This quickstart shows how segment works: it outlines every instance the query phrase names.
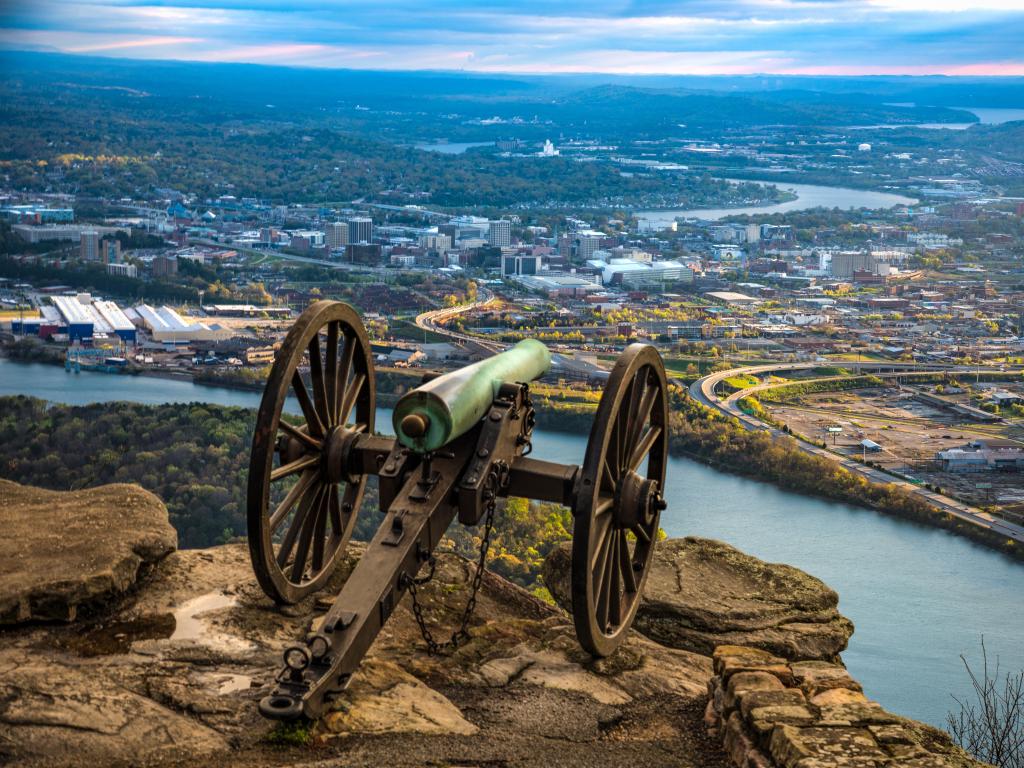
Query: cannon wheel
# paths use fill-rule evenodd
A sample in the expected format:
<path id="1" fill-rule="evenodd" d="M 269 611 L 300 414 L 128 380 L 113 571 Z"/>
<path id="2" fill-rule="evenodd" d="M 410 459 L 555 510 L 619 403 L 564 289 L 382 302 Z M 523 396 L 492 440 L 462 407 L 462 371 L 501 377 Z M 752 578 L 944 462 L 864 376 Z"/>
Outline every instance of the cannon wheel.
<path id="1" fill-rule="evenodd" d="M 668 444 L 667 380 L 660 354 L 650 345 L 632 344 L 621 354 L 612 371 L 596 413 L 579 482 L 574 511 L 571 570 L 572 603 L 575 628 L 580 645 L 593 656 L 604 657 L 614 652 L 624 639 L 637 610 L 658 535 Z"/>
<path id="2" fill-rule="evenodd" d="M 340 459 L 357 434 L 373 434 L 375 410 L 375 380 L 369 341 L 357 312 L 346 303 L 322 300 L 309 305 L 287 335 L 272 367 L 259 409 L 250 460 L 247 501 L 248 543 L 256 578 L 266 594 L 278 603 L 296 603 L 328 581 L 351 535 L 367 479 L 365 475 L 347 475 Z M 289 397 L 302 414 L 298 421 L 282 419 L 282 410 Z M 304 381 L 299 366 L 308 366 L 311 390 Z"/>

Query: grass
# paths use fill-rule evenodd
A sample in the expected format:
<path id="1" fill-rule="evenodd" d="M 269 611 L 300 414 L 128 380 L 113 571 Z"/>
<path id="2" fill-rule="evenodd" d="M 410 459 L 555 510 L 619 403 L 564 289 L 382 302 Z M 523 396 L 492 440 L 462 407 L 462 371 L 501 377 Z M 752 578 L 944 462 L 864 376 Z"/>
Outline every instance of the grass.
<path id="1" fill-rule="evenodd" d="M 311 742 L 313 735 L 313 724 L 305 719 L 291 722 L 282 722 L 276 725 L 264 738 L 266 743 L 281 746 L 305 746 Z"/>
<path id="2" fill-rule="evenodd" d="M 740 375 L 724 379 L 723 383 L 728 387 L 735 391 L 741 390 L 756 386 L 760 384 L 760 380 L 755 377 L 747 375 Z"/>

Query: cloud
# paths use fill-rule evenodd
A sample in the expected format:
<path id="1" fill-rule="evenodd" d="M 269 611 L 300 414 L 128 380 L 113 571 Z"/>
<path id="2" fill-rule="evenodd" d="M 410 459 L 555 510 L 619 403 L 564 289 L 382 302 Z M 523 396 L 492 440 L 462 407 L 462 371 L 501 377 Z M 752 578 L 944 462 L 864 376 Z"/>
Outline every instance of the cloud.
<path id="1" fill-rule="evenodd" d="M 1019 30 L 1024 29 L 1024 0 L 972 0 L 969 7 L 960 0 L 673 0 L 592 1 L 493 0 L 485 5 L 475 0 L 253 0 L 0 0 L 0 45 L 115 56 L 288 64 L 309 66 L 527 72 L 586 72 L 727 74 L 773 72 L 898 73 L 1013 73 L 1024 69 Z"/>

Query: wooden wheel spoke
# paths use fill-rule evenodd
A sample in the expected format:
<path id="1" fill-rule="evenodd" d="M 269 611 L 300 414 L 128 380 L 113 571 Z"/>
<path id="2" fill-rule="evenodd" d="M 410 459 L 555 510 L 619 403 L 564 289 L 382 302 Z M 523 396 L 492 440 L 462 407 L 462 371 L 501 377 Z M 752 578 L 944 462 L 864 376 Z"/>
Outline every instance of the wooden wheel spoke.
<path id="1" fill-rule="evenodd" d="M 311 469 L 307 469 L 300 477 L 296 484 L 292 487 L 270 517 L 268 524 L 271 535 L 277 529 L 295 504 L 300 501 L 318 474 Z"/>
<path id="2" fill-rule="evenodd" d="M 325 549 L 326 528 L 331 500 L 334 496 L 336 486 L 332 485 L 327 487 L 317 515 L 313 533 L 313 544 L 311 562 L 311 573 L 315 574 L 323 568 Z"/>
<path id="3" fill-rule="evenodd" d="M 319 333 L 315 333 L 311 338 L 308 347 L 308 353 L 310 365 L 310 376 L 313 392 L 314 405 L 322 424 L 326 427 L 331 427 L 330 409 L 327 402 L 326 391 L 325 375 L 321 353 Z"/>
<path id="4" fill-rule="evenodd" d="M 608 558 L 610 562 L 611 580 L 608 584 L 608 595 L 607 612 L 604 622 L 604 632 L 610 632 L 612 628 L 622 624 L 623 616 L 622 575 L 618 560 L 618 541 L 624 538 L 621 531 L 616 530 L 614 534 L 615 540 L 611 545 L 614 549 L 612 556 Z"/>
<path id="5" fill-rule="evenodd" d="M 312 507 L 316 500 L 317 494 L 312 494 L 315 498 L 311 499 L 307 496 L 303 498 L 290 525 L 283 538 L 276 557 L 278 566 L 283 569 L 290 558 L 298 538 Z"/>
<path id="6" fill-rule="evenodd" d="M 340 503 L 338 497 L 338 487 L 334 486 L 330 496 L 328 512 L 332 530 L 336 535 L 341 536 L 344 532 L 344 526 L 342 521 Z"/>
<path id="7" fill-rule="evenodd" d="M 613 529 L 607 538 L 606 555 L 603 559 L 602 575 L 599 588 L 594 590 L 597 597 L 597 616 L 600 630 L 605 633 L 607 630 L 611 598 L 611 589 L 614 578 L 613 573 L 617 571 L 616 559 L 614 555 L 615 540 L 615 532 Z"/>
<path id="8" fill-rule="evenodd" d="M 309 447 L 319 451 L 323 446 L 322 441 L 317 439 L 286 421 L 282 418 L 279 422 L 279 428 L 290 436 L 299 440 Z"/>
<path id="9" fill-rule="evenodd" d="M 662 432 L 662 428 L 657 426 L 652 426 L 645 434 L 643 438 L 633 450 L 628 463 L 628 469 L 635 472 L 661 436 Z"/>
<path id="10" fill-rule="evenodd" d="M 327 406 L 327 420 L 333 426 L 337 421 L 338 360 L 339 322 L 330 322 L 327 327 L 326 344 L 325 377 L 325 399 Z"/>
<path id="11" fill-rule="evenodd" d="M 635 446 L 641 435 L 651 413 L 658 391 L 658 387 L 649 383 L 645 387 L 644 395 L 638 406 L 634 423 L 634 427 L 630 434 L 629 446 Z"/>
<path id="12" fill-rule="evenodd" d="M 274 482 L 316 466 L 320 461 L 320 457 L 315 455 L 306 455 L 272 470 L 269 481 Z"/>
<path id="13" fill-rule="evenodd" d="M 345 334 L 343 338 L 344 342 L 344 349 L 339 366 L 336 380 L 335 401 L 335 423 L 344 425 L 347 412 L 343 411 L 343 400 L 349 387 L 349 378 L 351 374 L 357 340 L 352 336 Z"/>
<path id="14" fill-rule="evenodd" d="M 651 537 L 638 522 L 631 527 L 631 530 L 637 538 L 638 543 L 647 544 L 651 542 Z"/>
<path id="15" fill-rule="evenodd" d="M 595 516 L 593 523 L 594 527 L 593 533 L 594 541 L 593 557 L 590 566 L 595 575 L 599 575 L 599 571 L 594 570 L 598 561 L 603 559 L 610 529 L 613 521 L 613 515 L 603 515 L 599 517 Z"/>
<path id="16" fill-rule="evenodd" d="M 314 531 L 319 524 L 319 519 L 323 513 L 323 502 L 326 497 L 326 487 L 322 486 L 318 489 L 310 506 L 310 510 L 304 518 L 295 553 L 295 557 L 290 570 L 290 581 L 297 583 L 302 582 L 313 537 Z"/>
<path id="17" fill-rule="evenodd" d="M 298 370 L 293 373 L 292 382 L 292 387 L 301 410 L 306 420 L 310 434 L 316 437 L 323 437 L 325 433 L 325 429 Z"/>
<path id="18" fill-rule="evenodd" d="M 629 544 L 625 535 L 619 535 L 619 568 L 621 572 L 625 592 L 627 595 L 637 593 L 637 588 L 636 575 L 633 568 L 632 559 L 629 550 Z"/>
<path id="19" fill-rule="evenodd" d="M 366 375 L 362 373 L 358 373 L 354 378 L 344 395 L 342 402 L 341 409 L 338 414 L 338 423 L 342 425 L 347 424 L 348 417 L 366 381 Z"/>
<path id="20" fill-rule="evenodd" d="M 606 458 L 602 465 L 602 475 L 601 479 L 602 487 L 610 493 L 614 493 L 617 488 L 617 482 L 613 473 L 613 471 L 607 457 Z"/>
<path id="21" fill-rule="evenodd" d="M 641 396 L 641 389 L 646 385 L 646 380 L 641 378 L 641 371 L 637 371 L 631 382 L 629 391 L 628 406 L 625 411 L 625 423 L 622 433 L 622 456 L 629 456 L 634 442 L 634 434 L 636 430 L 639 415 L 637 411 Z"/>

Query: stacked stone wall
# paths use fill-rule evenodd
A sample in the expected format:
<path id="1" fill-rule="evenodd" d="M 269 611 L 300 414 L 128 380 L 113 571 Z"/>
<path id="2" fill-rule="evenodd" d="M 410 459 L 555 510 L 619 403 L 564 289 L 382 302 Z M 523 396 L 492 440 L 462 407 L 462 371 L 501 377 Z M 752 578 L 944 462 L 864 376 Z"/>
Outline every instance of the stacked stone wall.
<path id="1" fill-rule="evenodd" d="M 887 712 L 878 703 L 868 700 L 861 687 L 841 664 L 818 660 L 788 661 L 759 649 L 742 646 L 719 646 L 714 653 L 714 675 L 709 684 L 709 694 L 704 723 L 712 735 L 720 739 L 731 762 L 738 768 L 897 768 L 964 768 L 984 765 L 968 757 L 940 730 Z"/>

